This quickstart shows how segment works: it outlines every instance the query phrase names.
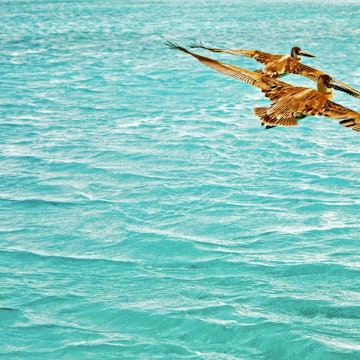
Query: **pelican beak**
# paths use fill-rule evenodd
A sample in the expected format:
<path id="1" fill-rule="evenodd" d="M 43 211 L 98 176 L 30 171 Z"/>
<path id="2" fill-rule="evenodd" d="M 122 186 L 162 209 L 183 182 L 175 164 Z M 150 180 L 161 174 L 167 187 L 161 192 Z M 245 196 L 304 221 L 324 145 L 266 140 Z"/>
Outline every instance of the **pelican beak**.
<path id="1" fill-rule="evenodd" d="M 299 55 L 304 56 L 311 57 L 315 58 L 316 56 L 312 54 L 301 49 L 299 52 Z"/>
<path id="2" fill-rule="evenodd" d="M 333 87 L 335 89 L 346 93 L 352 96 L 360 98 L 360 91 L 357 90 L 336 79 L 332 79 L 329 85 Z"/>

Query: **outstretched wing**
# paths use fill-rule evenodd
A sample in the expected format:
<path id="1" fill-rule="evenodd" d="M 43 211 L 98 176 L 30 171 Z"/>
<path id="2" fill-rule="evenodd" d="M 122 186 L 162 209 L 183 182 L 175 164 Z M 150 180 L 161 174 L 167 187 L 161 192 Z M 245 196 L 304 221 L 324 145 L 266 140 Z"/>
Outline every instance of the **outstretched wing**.
<path id="1" fill-rule="evenodd" d="M 318 112 L 317 115 L 326 117 L 337 120 L 340 120 L 340 125 L 347 127 L 360 132 L 360 115 L 358 112 L 354 111 L 334 102 L 327 100 L 323 110 Z"/>
<path id="2" fill-rule="evenodd" d="M 232 55 L 248 57 L 249 58 L 253 58 L 257 61 L 261 63 L 266 64 L 272 61 L 282 58 L 285 55 L 276 55 L 264 52 L 257 50 L 233 49 L 227 49 L 207 47 L 203 45 L 204 44 L 200 41 L 194 41 L 194 42 L 190 44 L 190 48 L 201 48 L 209 51 L 221 53 L 227 53 Z"/>
<path id="3" fill-rule="evenodd" d="M 209 47 L 205 46 L 201 41 L 193 41 L 193 42 L 189 44 L 190 48 L 201 48 L 210 51 L 220 53 L 227 53 L 232 55 L 248 57 L 251 58 L 255 56 L 256 50 L 252 50 L 234 49 L 226 49 Z"/>
<path id="4" fill-rule="evenodd" d="M 325 75 L 325 73 L 321 71 L 311 67 L 299 62 L 299 66 L 297 67 L 293 73 L 296 74 L 304 76 L 315 82 L 317 82 L 318 78 L 322 75 Z"/>
<path id="5" fill-rule="evenodd" d="M 248 70 L 232 65 L 228 64 L 209 58 L 193 53 L 182 47 L 176 44 L 169 42 L 166 43 L 170 48 L 179 50 L 192 56 L 199 60 L 203 64 L 222 74 L 233 77 L 237 79 L 259 88 L 264 92 L 266 96 L 272 100 L 276 100 L 280 91 L 285 88 L 291 87 L 291 85 L 269 77 L 258 72 Z"/>

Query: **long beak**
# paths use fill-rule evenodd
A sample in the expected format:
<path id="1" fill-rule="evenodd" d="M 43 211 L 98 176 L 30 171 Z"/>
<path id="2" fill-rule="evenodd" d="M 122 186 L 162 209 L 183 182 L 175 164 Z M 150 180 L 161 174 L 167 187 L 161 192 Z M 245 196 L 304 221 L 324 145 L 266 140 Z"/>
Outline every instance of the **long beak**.
<path id="1" fill-rule="evenodd" d="M 304 56 L 311 57 L 315 58 L 316 56 L 312 54 L 301 49 L 299 52 L 299 55 Z"/>
<path id="2" fill-rule="evenodd" d="M 360 91 L 357 90 L 336 79 L 332 79 L 330 83 L 331 86 L 335 89 L 346 93 L 352 96 L 359 98 L 360 96 Z"/>

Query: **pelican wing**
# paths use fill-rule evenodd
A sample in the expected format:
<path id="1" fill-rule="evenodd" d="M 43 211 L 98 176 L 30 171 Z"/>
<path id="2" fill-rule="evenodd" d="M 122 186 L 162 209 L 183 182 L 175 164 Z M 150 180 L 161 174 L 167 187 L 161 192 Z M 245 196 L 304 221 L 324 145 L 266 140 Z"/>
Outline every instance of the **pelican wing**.
<path id="1" fill-rule="evenodd" d="M 263 75 L 260 73 L 251 71 L 238 67 L 234 65 L 228 64 L 209 58 L 200 56 L 196 54 L 191 53 L 191 55 L 195 57 L 203 64 L 220 73 L 225 75 L 230 76 L 244 82 L 261 89 L 267 89 L 268 87 L 263 81 Z"/>
<path id="2" fill-rule="evenodd" d="M 284 57 L 284 55 L 277 55 L 264 52 L 257 50 L 234 49 L 227 49 L 211 48 L 201 47 L 210 51 L 226 53 L 237 56 L 241 56 L 245 57 L 252 58 L 261 63 L 266 65 L 266 64 L 277 61 Z"/>
<path id="3" fill-rule="evenodd" d="M 340 125 L 347 127 L 360 132 L 360 113 L 354 111 L 334 102 L 327 100 L 323 109 L 319 111 L 317 115 L 324 116 L 332 119 L 339 120 Z"/>
<path id="4" fill-rule="evenodd" d="M 191 49 L 192 48 L 199 48 L 207 50 L 212 52 L 223 53 L 227 53 L 232 55 L 241 56 L 252 58 L 256 56 L 257 50 L 253 50 L 233 49 L 223 49 L 219 48 L 207 47 L 200 41 L 195 41 L 190 44 Z M 266 55 L 270 55 L 272 54 L 268 54 Z"/>
<path id="5" fill-rule="evenodd" d="M 322 75 L 325 75 L 325 73 L 321 71 L 311 67 L 299 62 L 299 66 L 296 69 L 295 68 L 293 73 L 296 74 L 304 76 L 315 82 L 317 82 L 318 78 Z"/>
<path id="6" fill-rule="evenodd" d="M 201 63 L 222 74 L 233 77 L 239 80 L 247 83 L 251 85 L 256 87 L 263 88 L 262 75 L 261 73 L 254 72 L 232 65 L 223 63 L 219 61 L 209 58 L 197 55 L 198 54 L 189 53 L 193 56 L 198 59 Z"/>
<path id="7" fill-rule="evenodd" d="M 281 60 L 281 59 L 288 58 L 288 56 L 284 55 L 280 55 L 272 54 L 256 50 L 255 49 L 253 58 L 257 61 L 261 63 L 266 65 L 270 63 L 275 63 Z"/>

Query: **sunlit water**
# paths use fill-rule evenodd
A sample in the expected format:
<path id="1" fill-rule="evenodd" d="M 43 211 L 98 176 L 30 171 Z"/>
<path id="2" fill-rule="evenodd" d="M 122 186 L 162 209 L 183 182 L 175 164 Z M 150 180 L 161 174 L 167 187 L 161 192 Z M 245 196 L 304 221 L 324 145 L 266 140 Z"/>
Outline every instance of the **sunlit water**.
<path id="1" fill-rule="evenodd" d="M 0 311 L 1 340 L 0 351 L 3 359 L 360 359 L 360 240 L 359 221 L 360 199 L 360 134 L 338 125 L 336 121 L 314 117 L 301 121 L 299 127 L 265 130 L 252 112 L 253 107 L 269 104 L 258 89 L 214 72 L 186 54 L 166 48 L 166 39 L 186 45 L 196 38 L 211 46 L 254 49 L 286 55 L 295 44 L 318 56 L 304 61 L 360 89 L 359 41 L 360 5 L 358 1 L 132 1 L 4 1 L 0 2 L 1 117 L 0 122 L 0 258 L 1 280 Z M 252 70 L 261 67 L 253 59 L 199 52 Z M 337 92 L 334 100 L 355 110 L 360 110 L 360 100 Z M 291 75 L 283 80 L 306 86 L 315 86 L 308 80 Z"/>

